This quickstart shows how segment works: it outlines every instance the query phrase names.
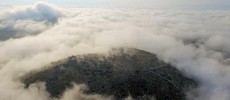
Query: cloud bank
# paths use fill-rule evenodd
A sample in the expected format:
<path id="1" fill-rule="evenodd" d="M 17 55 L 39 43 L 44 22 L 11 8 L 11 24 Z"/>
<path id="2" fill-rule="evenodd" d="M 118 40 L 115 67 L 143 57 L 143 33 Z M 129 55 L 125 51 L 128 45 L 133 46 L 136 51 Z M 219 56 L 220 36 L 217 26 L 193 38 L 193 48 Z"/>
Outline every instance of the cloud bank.
<path id="1" fill-rule="evenodd" d="M 17 38 L 22 37 L 26 35 L 34 35 L 38 34 L 47 29 L 57 22 L 59 18 L 64 16 L 60 10 L 60 9 L 50 4 L 42 2 L 39 2 L 32 6 L 22 7 L 16 7 L 9 9 L 1 11 L 0 16 L 0 40 L 6 40 L 12 38 Z"/>
<path id="2" fill-rule="evenodd" d="M 188 76 L 199 81 L 200 87 L 188 93 L 188 100 L 229 100 L 230 86 L 230 39 L 229 29 L 230 23 L 230 11 L 209 11 L 189 10 L 185 11 L 181 10 L 138 10 L 116 9 L 84 8 L 60 8 L 50 4 L 39 2 L 34 5 L 23 7 L 10 8 L 0 13 L 0 64 L 0 100 L 29 100 L 33 99 L 40 100 L 52 100 L 44 89 L 44 84 L 36 84 L 28 90 L 24 89 L 23 85 L 18 78 L 24 75 L 32 70 L 36 69 L 55 61 L 74 55 L 105 51 L 110 48 L 117 47 L 130 47 L 145 50 L 154 53 L 161 59 L 172 64 L 182 71 Z M 109 99 L 111 97 L 102 97 L 98 95 L 93 95 L 87 96 L 81 93 L 82 85 L 76 85 L 74 89 L 68 91 L 60 100 L 69 100 L 79 98 L 91 100 Z"/>

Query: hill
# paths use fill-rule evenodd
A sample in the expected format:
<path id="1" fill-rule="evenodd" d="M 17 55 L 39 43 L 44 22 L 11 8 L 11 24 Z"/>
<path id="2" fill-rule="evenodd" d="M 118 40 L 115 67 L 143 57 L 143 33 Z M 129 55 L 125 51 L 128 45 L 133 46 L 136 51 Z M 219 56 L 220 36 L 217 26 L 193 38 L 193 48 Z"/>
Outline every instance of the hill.
<path id="1" fill-rule="evenodd" d="M 59 98 L 67 88 L 70 88 L 74 85 L 71 83 L 84 84 L 88 86 L 88 90 L 83 91 L 86 94 L 92 94 L 94 93 L 107 96 L 112 95 L 114 96 L 114 99 L 118 100 L 123 99 L 130 95 L 135 99 L 149 99 L 154 96 L 158 100 L 184 100 L 186 91 L 193 87 L 197 87 L 197 83 L 193 80 L 185 76 L 178 70 L 175 67 L 160 60 L 154 54 L 141 50 L 130 48 L 116 48 L 118 49 L 113 49 L 106 53 L 102 54 L 91 54 L 72 56 L 62 60 L 53 63 L 46 69 L 41 70 L 32 72 L 27 74 L 22 80 L 25 85 L 25 88 L 27 88 L 32 84 L 38 82 L 45 82 L 46 89 L 51 96 Z"/>

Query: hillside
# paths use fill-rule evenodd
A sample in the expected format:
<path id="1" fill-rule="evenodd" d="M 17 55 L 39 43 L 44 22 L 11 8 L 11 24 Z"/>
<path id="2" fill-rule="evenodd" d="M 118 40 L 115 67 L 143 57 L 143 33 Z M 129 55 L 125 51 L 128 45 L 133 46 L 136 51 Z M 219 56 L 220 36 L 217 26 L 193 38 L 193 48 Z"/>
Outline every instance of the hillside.
<path id="1" fill-rule="evenodd" d="M 185 92 L 191 88 L 197 86 L 197 83 L 193 80 L 184 76 L 182 73 L 171 65 L 164 62 L 158 59 L 154 54 L 141 50 L 129 48 L 119 48 L 117 49 L 113 49 L 107 53 L 101 54 L 91 54 L 72 56 L 62 60 L 53 63 L 46 69 L 29 73 L 25 76 L 22 80 L 25 85 L 25 88 L 27 88 L 32 84 L 38 82 L 45 82 L 46 89 L 51 96 L 57 98 L 61 97 L 63 93 L 67 88 L 71 88 L 73 85 L 72 83 L 82 84 L 86 84 L 88 86 L 88 90 L 85 90 L 84 93 L 89 94 L 94 94 L 94 93 L 107 96 L 113 95 L 115 100 L 123 99 L 130 95 L 135 99 L 149 99 L 154 96 L 158 100 L 185 100 Z"/>

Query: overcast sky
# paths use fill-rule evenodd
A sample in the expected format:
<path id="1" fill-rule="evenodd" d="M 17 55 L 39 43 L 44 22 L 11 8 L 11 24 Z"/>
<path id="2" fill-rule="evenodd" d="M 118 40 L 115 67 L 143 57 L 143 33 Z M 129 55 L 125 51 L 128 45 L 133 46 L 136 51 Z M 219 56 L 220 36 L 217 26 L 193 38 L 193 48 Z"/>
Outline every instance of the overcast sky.
<path id="1" fill-rule="evenodd" d="M 46 1 L 60 6 L 71 7 L 83 6 L 84 7 L 111 7 L 120 8 L 118 7 L 127 8 L 184 8 L 201 9 L 199 8 L 206 9 L 229 9 L 230 7 L 230 0 L 43 0 L 41 1 Z M 40 0 L 0 0 L 0 6 L 10 6 L 14 5 L 31 4 L 36 2 Z"/>

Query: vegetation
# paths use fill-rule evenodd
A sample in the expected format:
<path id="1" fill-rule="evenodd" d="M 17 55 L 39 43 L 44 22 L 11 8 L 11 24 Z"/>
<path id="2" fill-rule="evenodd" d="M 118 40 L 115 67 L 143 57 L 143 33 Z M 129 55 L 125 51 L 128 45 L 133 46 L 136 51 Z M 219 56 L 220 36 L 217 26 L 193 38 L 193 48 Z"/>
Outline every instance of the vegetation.
<path id="1" fill-rule="evenodd" d="M 124 98 L 130 95 L 131 96 L 136 99 L 149 99 L 154 96 L 157 100 L 181 100 L 185 99 L 185 92 L 191 88 L 197 86 L 195 81 L 184 76 L 175 68 L 169 64 L 167 64 L 160 60 L 153 54 L 141 50 L 133 49 L 128 49 L 121 48 L 112 50 L 107 54 L 92 54 L 76 56 L 72 56 L 55 64 L 51 67 L 47 69 L 37 72 L 33 72 L 27 75 L 22 79 L 25 84 L 25 88 L 28 88 L 32 83 L 41 82 L 45 82 L 46 88 L 52 97 L 60 97 L 67 88 L 71 88 L 73 83 L 82 84 L 86 84 L 89 88 L 83 93 L 90 94 L 95 93 L 103 95 L 113 95 L 115 99 L 119 100 Z"/>

